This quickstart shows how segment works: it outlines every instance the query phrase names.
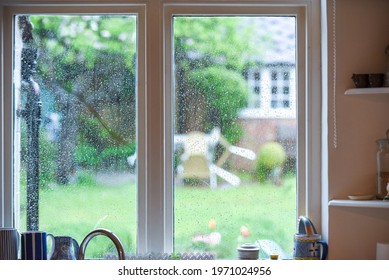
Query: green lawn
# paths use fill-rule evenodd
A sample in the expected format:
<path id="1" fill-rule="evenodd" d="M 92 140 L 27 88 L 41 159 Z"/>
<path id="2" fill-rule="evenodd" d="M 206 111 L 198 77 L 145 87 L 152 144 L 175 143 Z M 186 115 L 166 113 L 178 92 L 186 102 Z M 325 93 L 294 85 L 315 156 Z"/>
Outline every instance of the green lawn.
<path id="1" fill-rule="evenodd" d="M 293 249 L 293 238 L 296 228 L 295 177 L 285 178 L 283 186 L 248 184 L 235 188 L 224 188 L 212 189 L 201 187 L 176 187 L 175 192 L 175 252 L 196 251 L 210 251 L 216 253 L 218 258 L 231 259 L 236 258 L 236 248 L 241 244 L 247 242 L 253 242 L 258 239 L 271 239 L 276 241 L 287 253 L 291 254 Z M 124 245 L 125 252 L 131 254 L 135 252 L 136 242 L 136 190 L 134 185 L 125 184 L 114 186 L 107 186 L 91 182 L 87 182 L 64 186 L 57 186 L 40 191 L 40 229 L 58 235 L 69 235 L 73 237 L 80 243 L 87 233 L 96 227 L 102 227 L 112 230 L 120 239 Z M 90 242 L 87 248 L 87 257 L 101 257 L 106 251 L 111 250 L 115 251 L 113 246 L 107 238 L 98 236 Z M 191 240 L 197 234 L 207 235 L 216 232 L 220 234 L 222 240 L 216 246 Z M 25 204 L 22 200 L 22 212 L 21 225 L 25 224 Z M 241 228 L 248 229 L 248 237 L 242 237 Z M 211 228 L 208 221 L 212 223 Z"/>

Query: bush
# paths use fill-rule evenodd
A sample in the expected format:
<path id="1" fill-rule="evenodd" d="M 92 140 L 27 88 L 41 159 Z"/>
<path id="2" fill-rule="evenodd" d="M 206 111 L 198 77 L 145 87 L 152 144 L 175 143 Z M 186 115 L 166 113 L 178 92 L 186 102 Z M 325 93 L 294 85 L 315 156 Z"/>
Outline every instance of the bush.
<path id="1" fill-rule="evenodd" d="M 81 144 L 77 146 L 75 157 L 76 161 L 79 166 L 87 168 L 104 169 L 108 169 L 112 167 L 118 168 L 122 168 L 126 169 L 128 166 L 127 157 L 134 154 L 136 149 L 135 144 L 130 144 L 126 146 L 109 146 L 104 149 L 100 152 L 94 146 L 86 144 Z"/>
<path id="2" fill-rule="evenodd" d="M 285 150 L 282 145 L 276 142 L 269 142 L 262 145 L 257 156 L 256 175 L 257 179 L 261 182 L 268 180 L 271 172 L 277 168 L 281 168 L 285 162 L 286 158 L 286 154 Z"/>
<path id="3" fill-rule="evenodd" d="M 134 154 L 136 149 L 135 144 L 129 144 L 131 145 L 123 146 L 114 146 L 108 147 L 103 150 L 100 155 L 100 158 L 102 165 L 103 168 L 108 168 L 108 169 L 112 168 L 121 169 L 121 168 L 126 169 L 129 167 L 127 161 L 127 157 L 132 155 Z"/>
<path id="4" fill-rule="evenodd" d="M 99 165 L 100 161 L 98 153 L 96 148 L 91 145 L 85 144 L 79 144 L 76 149 L 75 156 L 75 160 L 78 165 L 82 167 L 96 167 Z"/>

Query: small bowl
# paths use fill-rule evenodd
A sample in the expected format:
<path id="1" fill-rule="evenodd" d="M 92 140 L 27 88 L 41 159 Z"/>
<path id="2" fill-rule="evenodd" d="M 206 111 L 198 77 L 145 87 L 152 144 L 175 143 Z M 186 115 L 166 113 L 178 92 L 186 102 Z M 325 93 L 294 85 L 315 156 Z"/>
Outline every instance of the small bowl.
<path id="1" fill-rule="evenodd" d="M 270 259 L 273 260 L 278 260 L 279 255 L 277 254 L 270 254 Z"/>

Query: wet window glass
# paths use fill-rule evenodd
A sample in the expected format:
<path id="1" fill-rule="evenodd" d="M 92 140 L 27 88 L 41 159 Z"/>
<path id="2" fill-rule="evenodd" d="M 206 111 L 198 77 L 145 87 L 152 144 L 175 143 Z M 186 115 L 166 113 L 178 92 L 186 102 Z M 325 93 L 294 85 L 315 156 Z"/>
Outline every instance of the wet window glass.
<path id="1" fill-rule="evenodd" d="M 15 19 L 14 68 L 15 130 L 15 186 L 17 221 L 20 230 L 41 230 L 57 235 L 69 235 L 80 243 L 87 233 L 96 228 L 108 228 L 119 237 L 127 253 L 136 251 L 136 184 L 134 168 L 129 162 L 136 149 L 136 72 L 137 51 L 136 16 L 130 15 L 17 15 Z M 98 237 L 89 244 L 85 257 L 98 258 L 109 258 L 112 251 L 116 256 L 116 249 L 108 239 Z"/>
<path id="2" fill-rule="evenodd" d="M 259 242 L 264 249 L 262 254 L 278 253 L 285 258 L 291 257 L 296 223 L 296 59 L 296 17 L 277 17 L 257 16 L 211 17 L 175 16 L 173 21 L 174 93 L 174 251 L 178 253 L 187 252 L 212 252 L 219 259 L 237 259 L 237 246 L 250 242 Z M 15 17 L 14 78 L 15 121 L 14 125 L 15 153 L 14 163 L 17 226 L 22 230 L 42 230 L 57 235 L 68 235 L 80 242 L 87 233 L 96 228 L 107 228 L 115 232 L 122 242 L 126 253 L 136 253 L 137 210 L 136 199 L 136 155 L 137 39 L 136 15 L 20 15 Z M 89 242 L 86 258 L 111 258 L 116 252 L 113 243 L 100 236 Z"/>
<path id="3" fill-rule="evenodd" d="M 278 253 L 284 258 L 290 258 L 293 252 L 293 237 L 296 227 L 296 67 L 295 53 L 296 49 L 296 21 L 295 17 L 241 16 L 228 17 L 174 16 L 174 39 L 174 163 L 175 178 L 174 193 L 174 246 L 176 252 L 193 252 L 204 251 L 214 253 L 218 259 L 237 259 L 237 247 L 244 243 L 259 243 L 264 249 L 261 254 Z"/>

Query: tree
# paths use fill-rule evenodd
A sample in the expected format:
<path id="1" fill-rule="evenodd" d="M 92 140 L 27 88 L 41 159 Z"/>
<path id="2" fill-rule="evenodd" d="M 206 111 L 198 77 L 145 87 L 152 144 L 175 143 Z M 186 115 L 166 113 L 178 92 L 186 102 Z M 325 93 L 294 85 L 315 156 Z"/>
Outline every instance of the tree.
<path id="1" fill-rule="evenodd" d="M 133 142 L 135 138 L 135 124 L 130 129 L 122 124 L 134 123 L 135 113 L 135 67 L 134 58 L 136 54 L 135 17 L 131 16 L 31 16 L 39 46 L 38 72 L 40 83 L 54 95 L 56 107 L 61 116 L 61 134 L 59 135 L 57 181 L 66 185 L 74 168 L 76 144 L 79 139 L 92 145 L 100 152 L 109 145 L 127 145 Z M 85 133 L 85 129 L 80 129 L 79 123 L 86 118 L 93 118 L 101 125 L 94 135 Z"/>
<path id="2" fill-rule="evenodd" d="M 235 121 L 240 109 L 244 107 L 247 99 L 248 89 L 245 81 L 242 75 L 235 71 L 218 66 L 212 66 L 195 70 L 189 73 L 188 80 L 189 89 L 187 93 L 187 100 L 185 106 L 186 113 L 185 116 L 191 119 L 186 121 L 189 131 L 200 130 L 210 131 L 216 126 L 223 129 L 224 136 L 231 142 L 236 143 L 242 135 L 241 127 Z"/>
<path id="3" fill-rule="evenodd" d="M 250 19 L 239 17 L 183 17 L 174 18 L 174 43 L 176 91 L 176 133 L 186 133 L 193 130 L 208 132 L 215 126 L 220 126 L 222 132 L 230 142 L 236 143 L 240 136 L 240 130 L 236 122 L 238 111 L 245 106 L 248 88 L 243 79 L 243 73 L 248 61 L 254 57 L 259 57 L 269 41 L 266 36 L 259 36 L 254 32 L 258 25 L 250 24 Z M 255 41 L 266 42 L 255 46 Z"/>
<path id="4" fill-rule="evenodd" d="M 115 147 L 127 147 L 135 144 L 136 90 L 136 16 L 88 15 L 51 16 L 33 15 L 31 19 L 39 48 L 39 55 L 37 65 L 37 79 L 43 88 L 51 93 L 55 101 L 53 109 L 61 115 L 61 127 L 58 146 L 57 181 L 66 184 L 75 168 L 77 149 L 95 151 L 93 155 L 104 155 L 103 150 L 109 150 L 116 154 Z M 227 139 L 235 143 L 239 135 L 235 121 L 239 107 L 244 107 L 244 97 L 247 93 L 243 85 L 242 74 L 248 57 L 259 56 L 265 46 L 251 44 L 255 25 L 247 24 L 246 18 L 226 17 L 174 17 L 174 34 L 176 81 L 177 115 L 181 117 L 176 120 L 176 132 L 185 133 L 193 129 L 209 131 L 212 125 L 221 125 L 222 133 L 227 135 Z M 194 119 L 186 117 L 188 103 L 193 107 L 201 93 L 209 101 L 215 101 L 204 116 L 201 126 L 194 127 Z M 210 78 L 207 85 L 196 79 L 195 75 Z M 224 104 L 233 104 L 233 110 L 229 110 Z M 216 94 L 217 100 L 213 100 L 212 92 Z M 90 162 L 88 166 L 98 166 Z M 218 87 L 211 91 L 210 87 Z"/>

